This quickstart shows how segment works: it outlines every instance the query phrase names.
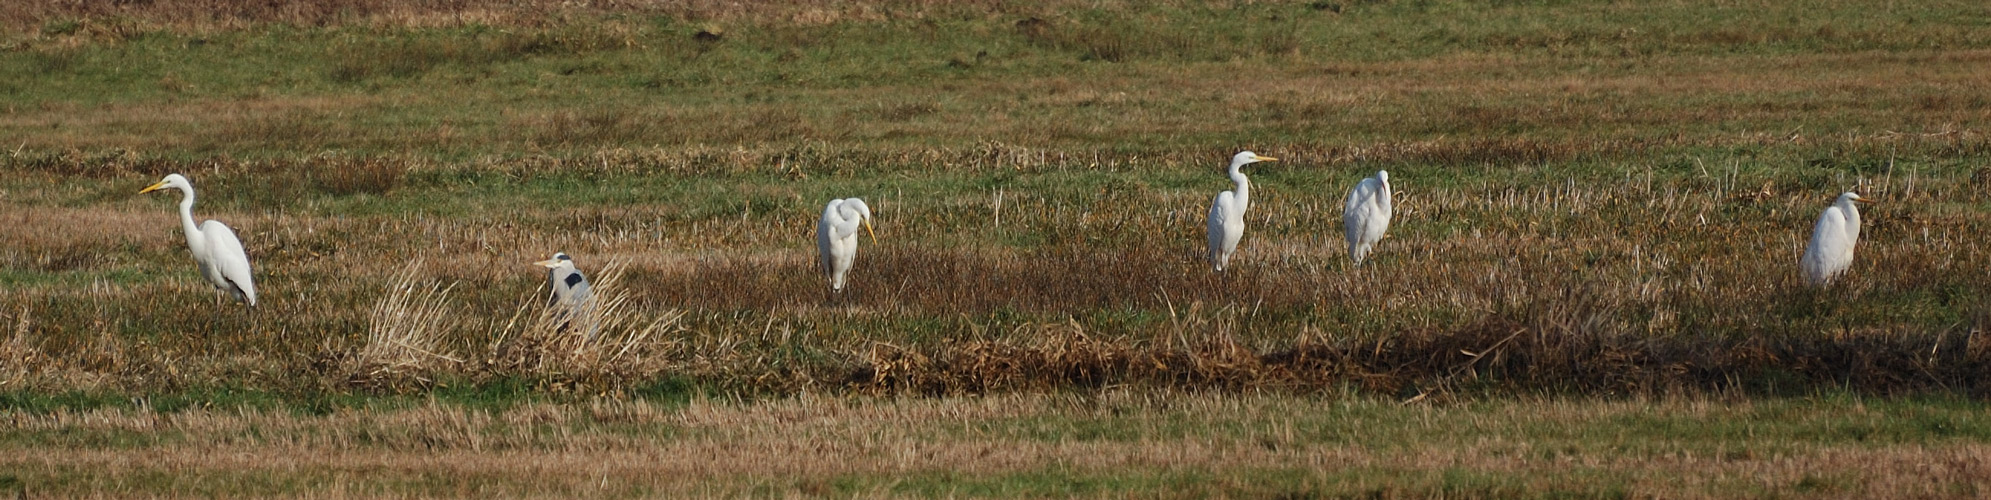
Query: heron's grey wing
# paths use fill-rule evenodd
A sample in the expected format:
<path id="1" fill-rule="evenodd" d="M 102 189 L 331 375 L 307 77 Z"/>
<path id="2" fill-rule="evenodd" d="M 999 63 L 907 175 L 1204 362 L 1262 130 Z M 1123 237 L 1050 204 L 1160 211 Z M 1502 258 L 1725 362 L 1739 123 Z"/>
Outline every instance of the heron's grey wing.
<path id="1" fill-rule="evenodd" d="M 214 220 L 208 220 L 202 224 L 202 230 L 207 240 L 214 269 L 234 290 L 230 292 L 251 306 L 256 305 L 257 292 L 253 281 L 252 268 L 244 248 L 236 234 L 224 223 Z"/>
<path id="2" fill-rule="evenodd" d="M 585 303 L 591 296 L 591 286 L 584 274 L 577 270 L 573 270 L 567 276 L 563 278 L 563 284 L 566 288 L 570 302 L 577 304 Z"/>

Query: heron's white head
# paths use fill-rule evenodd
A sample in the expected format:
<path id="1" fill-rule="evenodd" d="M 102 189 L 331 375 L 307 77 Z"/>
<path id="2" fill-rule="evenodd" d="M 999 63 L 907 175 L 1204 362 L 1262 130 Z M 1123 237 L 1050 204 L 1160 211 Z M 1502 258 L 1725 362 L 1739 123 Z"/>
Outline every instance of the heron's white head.
<path id="1" fill-rule="evenodd" d="M 1835 203 L 1842 204 L 1846 204 L 1850 205 L 1854 202 L 1873 203 L 1873 201 L 1863 197 L 1854 192 L 1849 191 L 1841 194 Z"/>
<path id="2" fill-rule="evenodd" d="M 160 181 L 147 187 L 140 191 L 141 194 L 172 188 L 181 190 L 185 192 L 191 192 L 191 185 L 189 180 L 180 174 L 174 173 L 166 176 Z"/>
<path id="3" fill-rule="evenodd" d="M 1262 156 L 1250 151 L 1243 151 L 1233 155 L 1229 168 L 1234 169 L 1250 164 L 1260 162 L 1277 162 L 1277 158 Z"/>
<path id="4" fill-rule="evenodd" d="M 563 267 L 570 268 L 574 267 L 571 257 L 563 253 L 555 253 L 553 257 L 545 261 L 535 262 L 534 264 L 549 268 L 561 268 Z"/>
<path id="5" fill-rule="evenodd" d="M 1376 178 L 1381 181 L 1387 183 L 1389 179 L 1388 171 L 1384 170 L 1379 170 L 1376 175 Z"/>

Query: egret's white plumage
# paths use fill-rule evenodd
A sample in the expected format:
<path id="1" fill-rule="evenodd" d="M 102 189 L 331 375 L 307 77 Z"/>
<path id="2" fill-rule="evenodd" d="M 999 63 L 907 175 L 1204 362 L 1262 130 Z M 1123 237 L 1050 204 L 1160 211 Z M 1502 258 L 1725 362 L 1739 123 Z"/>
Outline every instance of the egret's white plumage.
<path id="1" fill-rule="evenodd" d="M 591 286 L 583 273 L 577 269 L 571 257 L 563 253 L 557 253 L 547 260 L 538 262 L 534 264 L 548 268 L 548 283 L 550 290 L 549 305 L 557 307 L 574 308 L 585 304 L 591 297 Z"/>
<path id="2" fill-rule="evenodd" d="M 1860 231 L 1861 219 L 1855 203 L 1870 201 L 1853 192 L 1845 192 L 1838 197 L 1835 203 L 1824 211 L 1815 225 L 1812 237 L 1802 258 L 1800 264 L 1808 283 L 1820 286 L 1828 285 L 1851 266 Z"/>
<path id="3" fill-rule="evenodd" d="M 162 180 L 140 191 L 141 194 L 167 189 L 180 189 L 184 195 L 179 205 L 182 225 L 191 251 L 204 278 L 219 290 L 228 293 L 231 297 L 252 307 L 256 305 L 256 289 L 253 282 L 251 265 L 242 244 L 234 232 L 225 224 L 215 220 L 209 220 L 197 225 L 191 211 L 195 198 L 195 192 L 189 180 L 180 174 L 169 174 Z"/>
<path id="4" fill-rule="evenodd" d="M 1376 175 L 1362 181 L 1348 193 L 1345 203 L 1343 219 L 1346 240 L 1349 246 L 1350 257 L 1359 267 L 1373 248 L 1385 235 L 1393 214 L 1392 191 L 1387 171 L 1378 171 Z"/>
<path id="5" fill-rule="evenodd" d="M 857 232 L 860 226 L 876 241 L 875 233 L 871 229 L 870 220 L 872 216 L 869 208 L 860 198 L 835 199 L 828 203 L 819 221 L 817 232 L 817 240 L 822 268 L 829 280 L 833 291 L 841 291 L 845 287 L 847 274 L 853 265 L 858 243 Z"/>
<path id="6" fill-rule="evenodd" d="M 1223 271 L 1227 266 L 1229 259 L 1235 252 L 1244 232 L 1244 215 L 1249 205 L 1249 179 L 1241 172 L 1241 168 L 1252 163 L 1277 161 L 1276 158 L 1260 156 L 1250 151 L 1234 154 L 1226 172 L 1235 185 L 1235 190 L 1220 192 L 1214 200 L 1206 220 L 1209 260 L 1216 271 Z"/>

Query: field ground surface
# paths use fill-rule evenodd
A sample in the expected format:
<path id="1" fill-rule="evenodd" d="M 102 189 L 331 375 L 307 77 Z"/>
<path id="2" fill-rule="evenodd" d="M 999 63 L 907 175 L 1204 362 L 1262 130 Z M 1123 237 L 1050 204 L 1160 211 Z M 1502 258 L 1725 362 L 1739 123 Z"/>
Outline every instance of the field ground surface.
<path id="1" fill-rule="evenodd" d="M 327 412 L 248 409 L 107 408 L 12 414 L 0 440 L 0 487 L 33 499 L 46 496 L 563 498 L 730 496 L 783 497 L 1344 497 L 1553 498 L 1980 497 L 1991 491 L 1991 420 L 1979 402 L 1953 399 L 1865 399 L 1845 395 L 1798 399 L 1547 399 L 1523 397 L 1420 406 L 1362 397 L 1330 398 L 1137 390 L 898 399 L 798 397 L 756 402 L 680 398 L 668 401 L 485 405 L 402 399 Z"/>
<path id="2" fill-rule="evenodd" d="M 1981 403 L 1991 392 L 1991 84 L 1991 7 L 1981 2 L 1673 2 L 1390 0 L 1223 2 L 685 2 L 161 0 L 117 3 L 32 0 L 0 6 L 0 416 L 1 480 L 31 494 L 241 496 L 712 494 L 1302 496 L 1746 496 L 1985 495 Z M 177 196 L 136 191 L 176 171 L 200 190 L 194 214 L 233 225 L 254 261 L 260 307 L 228 305 L 198 276 L 173 212 Z M 1249 228 L 1231 270 L 1214 274 L 1203 260 L 1203 219 L 1230 153 L 1249 149 L 1282 161 L 1254 166 Z M 1871 197 L 1853 270 L 1829 288 L 1805 287 L 1795 265 L 1821 209 L 1848 189 Z M 862 196 L 877 214 L 846 293 L 831 294 L 815 263 L 814 220 L 829 199 Z M 1344 192 L 1378 170 L 1389 170 L 1398 205 L 1390 235 L 1361 268 L 1348 263 L 1339 220 Z M 541 258 L 565 251 L 594 279 L 601 305 L 574 324 L 547 311 Z M 119 479 L 95 490 L 82 476 Z"/>

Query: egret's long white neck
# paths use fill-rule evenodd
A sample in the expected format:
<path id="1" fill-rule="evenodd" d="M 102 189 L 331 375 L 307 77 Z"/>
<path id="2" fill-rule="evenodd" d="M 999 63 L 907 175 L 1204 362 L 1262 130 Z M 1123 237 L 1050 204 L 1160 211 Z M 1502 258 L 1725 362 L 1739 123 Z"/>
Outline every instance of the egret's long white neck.
<path id="1" fill-rule="evenodd" d="M 1389 214 L 1393 209 L 1393 193 L 1391 185 L 1386 176 L 1379 178 L 1381 186 L 1381 191 L 1380 195 L 1381 201 L 1381 207 L 1384 212 Z"/>
<path id="2" fill-rule="evenodd" d="M 190 188 L 183 188 L 183 198 L 179 205 L 179 210 L 184 231 L 190 247 L 198 254 L 203 253 L 205 241 L 203 235 L 191 213 L 195 200 L 194 191 Z"/>
<path id="3" fill-rule="evenodd" d="M 1243 165 L 1234 163 L 1228 168 L 1228 175 L 1235 184 L 1234 195 L 1240 214 L 1248 210 L 1250 183 L 1247 176 L 1241 172 L 1240 167 Z"/>

